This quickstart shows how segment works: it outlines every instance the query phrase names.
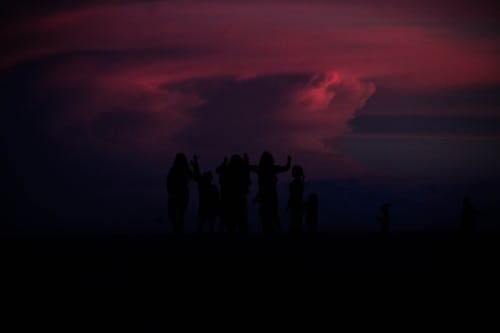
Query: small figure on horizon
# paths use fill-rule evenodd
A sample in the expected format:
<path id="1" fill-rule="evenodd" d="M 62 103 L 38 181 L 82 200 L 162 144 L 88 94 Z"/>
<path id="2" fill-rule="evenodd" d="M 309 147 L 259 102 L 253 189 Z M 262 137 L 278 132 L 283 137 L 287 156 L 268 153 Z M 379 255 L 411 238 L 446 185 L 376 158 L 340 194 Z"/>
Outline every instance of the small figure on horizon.
<path id="1" fill-rule="evenodd" d="M 213 177 L 212 172 L 206 171 L 201 175 L 198 156 L 194 154 L 191 164 L 193 168 L 193 177 L 198 185 L 199 202 L 198 213 L 198 231 L 203 232 L 205 223 L 208 223 L 208 231 L 212 233 L 215 229 L 215 225 L 219 210 L 219 191 L 216 185 L 212 184 Z"/>
<path id="2" fill-rule="evenodd" d="M 184 153 L 178 153 L 175 158 L 174 162 L 168 173 L 167 178 L 168 208 L 168 217 L 173 226 L 174 233 L 182 233 L 184 230 L 184 219 L 189 200 L 189 188 L 188 186 L 189 182 L 193 177 L 192 173 L 189 167 L 188 159 Z"/>
<path id="3" fill-rule="evenodd" d="M 461 218 L 461 228 L 462 232 L 467 233 L 473 233 L 476 229 L 476 218 L 479 214 L 479 212 L 472 204 L 469 196 L 467 195 L 464 197 Z"/>
<path id="4" fill-rule="evenodd" d="M 293 180 L 290 182 L 289 189 L 289 195 L 287 207 L 286 209 L 290 216 L 290 232 L 294 233 L 298 233 L 302 232 L 303 228 L 302 223 L 303 225 L 304 201 L 303 203 L 304 183 L 304 175 L 303 168 L 299 165 L 294 165 L 292 168 L 292 176 Z"/>
<path id="5" fill-rule="evenodd" d="M 390 231 L 390 220 L 389 209 L 390 205 L 388 203 L 384 203 L 381 207 L 381 209 L 382 215 L 377 217 L 377 220 L 380 222 L 381 226 L 381 231 L 383 235 L 388 235 Z"/>
<path id="6" fill-rule="evenodd" d="M 317 194 L 313 192 L 308 197 L 304 205 L 305 213 L 305 223 L 310 234 L 311 233 L 316 233 L 317 231 L 318 219 L 318 198 Z"/>

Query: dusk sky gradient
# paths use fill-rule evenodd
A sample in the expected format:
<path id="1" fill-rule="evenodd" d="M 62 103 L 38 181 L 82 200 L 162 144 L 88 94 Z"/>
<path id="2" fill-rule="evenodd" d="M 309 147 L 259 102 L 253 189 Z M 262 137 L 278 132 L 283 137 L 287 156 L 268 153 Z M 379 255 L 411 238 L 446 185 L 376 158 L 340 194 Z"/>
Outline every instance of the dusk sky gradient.
<path id="1" fill-rule="evenodd" d="M 377 214 L 378 201 L 390 200 L 418 185 L 444 187 L 457 195 L 458 209 L 466 190 L 476 194 L 486 210 L 500 198 L 495 184 L 500 184 L 500 9 L 494 1 L 367 1 L 155 1 L 8 1 L 1 13 L 0 38 L 0 72 L 2 95 L 2 148 L 7 158 L 8 190 L 16 188 L 13 202 L 30 202 L 56 220 L 88 220 L 126 215 L 155 221 L 164 200 L 162 178 L 178 150 L 199 155 L 203 168 L 212 168 L 232 152 L 248 152 L 255 163 L 263 150 L 271 150 L 280 164 L 290 155 L 305 168 L 307 179 L 318 184 L 317 191 L 329 184 L 355 184 L 372 190 L 356 190 L 354 195 L 362 210 L 374 208 L 358 220 Z M 323 194 L 324 200 L 336 200 L 344 194 Z M 421 202 L 419 189 L 407 202 Z M 103 198 L 114 197 L 112 205 L 102 203 Z M 282 176 L 284 187 L 291 176 Z M 425 191 L 427 205 L 433 200 Z M 490 221 L 499 216 L 488 214 Z M 361 197 L 369 201 L 364 207 Z"/>

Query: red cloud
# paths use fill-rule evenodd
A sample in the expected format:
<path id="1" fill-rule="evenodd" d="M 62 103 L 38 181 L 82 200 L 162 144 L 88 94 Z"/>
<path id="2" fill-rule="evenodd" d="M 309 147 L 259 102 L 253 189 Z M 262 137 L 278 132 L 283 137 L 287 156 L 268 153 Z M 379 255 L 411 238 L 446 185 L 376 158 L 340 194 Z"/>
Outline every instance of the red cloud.
<path id="1" fill-rule="evenodd" d="M 328 72 L 314 75 L 310 81 L 293 95 L 290 105 L 280 114 L 290 125 L 292 130 L 289 132 L 294 148 L 325 153 L 332 150 L 332 141 L 340 137 L 349 131 L 348 121 L 354 118 L 356 111 L 363 107 L 367 100 L 375 91 L 375 85 L 371 82 L 365 82 L 356 78 L 348 77 L 338 72 Z"/>
<path id="2" fill-rule="evenodd" d="M 403 85 L 420 88 L 493 82 L 498 82 L 498 38 L 481 35 L 471 38 L 470 33 L 450 23 L 449 13 L 441 9 L 430 16 L 423 6 L 379 6 L 373 5 L 357 6 L 341 3 L 280 2 L 275 4 L 259 3 L 255 4 L 191 2 L 185 3 L 155 2 L 96 6 L 54 14 L 27 22 L 20 22 L 10 29 L 5 29 L 0 38 L 7 41 L 16 39 L 20 42 L 2 57 L 2 66 L 42 55 L 89 50 L 111 50 L 156 49 L 178 47 L 195 47 L 203 50 L 174 64 L 157 59 L 154 63 L 142 63 L 141 67 L 154 68 L 156 74 L 174 73 L 178 75 L 223 74 L 246 75 L 260 73 L 299 71 L 318 72 L 331 68 L 359 76 L 400 75 L 405 77 Z M 472 24 L 478 20 L 469 21 L 464 17 L 465 22 Z M 456 15 L 465 16 L 460 10 Z M 455 6 L 447 6 L 455 11 Z"/>
<path id="3" fill-rule="evenodd" d="M 285 142 L 290 148 L 326 152 L 332 141 L 349 131 L 348 122 L 375 91 L 376 81 L 364 79 L 369 77 L 388 76 L 401 78 L 395 83 L 398 89 L 430 91 L 457 86 L 498 83 L 500 75 L 498 67 L 498 37 L 478 34 L 451 23 L 452 19 L 443 8 L 452 6 L 445 4 L 431 16 L 424 10 L 427 5 L 418 6 L 376 5 L 357 6 L 344 2 L 337 3 L 296 1 L 271 4 L 260 2 L 251 5 L 225 2 L 166 2 L 158 1 L 93 6 L 60 12 L 6 26 L 0 33 L 0 42 L 12 46 L 0 57 L 0 68 L 6 70 L 22 63 L 39 59 L 53 59 L 47 77 L 40 79 L 46 89 L 60 90 L 69 89 L 77 90 L 79 98 L 65 101 L 65 114 L 50 122 L 53 135 L 69 131 L 76 126 L 86 128 L 103 118 L 108 120 L 121 114 L 129 118 L 131 110 L 144 113 L 148 128 L 130 135 L 127 125 L 116 129 L 115 135 L 126 137 L 124 147 L 152 151 L 168 142 L 175 149 L 175 137 L 190 128 L 195 120 L 192 110 L 204 106 L 205 99 L 196 92 L 187 93 L 177 89 L 164 90 L 165 85 L 190 79 L 227 76 L 245 79 L 284 73 L 320 73 L 305 85 L 289 87 L 287 102 L 274 109 L 273 120 L 283 125 L 266 137 L 278 143 Z M 124 140 L 113 140 L 113 133 L 89 132 L 89 140 L 102 144 L 121 145 Z M 477 9 L 470 23 L 477 24 Z M 465 20 L 468 14 L 460 10 L 458 15 Z"/>

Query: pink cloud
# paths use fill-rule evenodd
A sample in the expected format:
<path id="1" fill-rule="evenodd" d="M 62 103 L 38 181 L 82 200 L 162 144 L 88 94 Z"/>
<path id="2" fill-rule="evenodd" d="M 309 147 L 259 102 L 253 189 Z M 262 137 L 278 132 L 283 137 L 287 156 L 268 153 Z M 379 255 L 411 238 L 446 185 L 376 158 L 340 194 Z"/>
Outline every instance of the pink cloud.
<path id="1" fill-rule="evenodd" d="M 365 82 L 352 77 L 346 77 L 341 73 L 333 71 L 314 75 L 310 81 L 293 95 L 289 106 L 279 114 L 291 127 L 289 133 L 293 148 L 323 153 L 332 151 L 332 141 L 349 132 L 348 121 L 354 118 L 357 111 L 362 108 L 368 99 L 375 91 L 375 85 L 371 82 Z"/>
<path id="2" fill-rule="evenodd" d="M 126 4 L 115 6 L 98 6 L 60 13 L 18 25 L 21 37 L 29 37 L 29 43 L 20 45 L 3 59 L 2 63 L 7 64 L 37 55 L 86 50 L 122 50 L 173 47 L 194 47 L 207 49 L 181 62 L 179 72 L 191 68 L 195 71 L 240 75 L 259 73 L 298 71 L 320 72 L 330 68 L 359 75 L 401 74 L 406 76 L 405 85 L 424 88 L 482 82 L 498 82 L 496 61 L 499 49 L 490 38 L 465 38 L 454 26 L 426 25 L 429 16 L 418 6 L 411 6 L 405 10 L 403 6 L 359 6 L 331 3 L 282 2 L 273 4 L 260 3 L 256 4 L 190 2 L 186 4 L 163 2 Z M 157 61 L 154 66 L 158 74 L 173 70 L 170 62 Z"/>
<path id="3" fill-rule="evenodd" d="M 79 91 L 79 98 L 66 102 L 66 114 L 50 123 L 53 135 L 69 131 L 76 126 L 85 128 L 112 110 L 132 110 L 150 115 L 149 128 L 130 136 L 125 131 L 116 131 L 116 135 L 126 135 L 126 140 L 113 140 L 112 134 L 90 136 L 98 144 L 152 150 L 166 142 L 172 142 L 177 134 L 190 128 L 194 120 L 191 111 L 207 102 L 199 95 L 161 87 L 183 80 L 227 76 L 245 79 L 283 73 L 321 73 L 303 86 L 290 88 L 287 104 L 277 110 L 272 116 L 286 124 L 274 134 L 267 134 L 277 142 L 287 142 L 290 148 L 319 153 L 328 152 L 332 140 L 349 132 L 348 122 L 375 92 L 376 81 L 364 79 L 385 76 L 399 77 L 398 89 L 429 91 L 458 86 L 499 83 L 498 38 L 485 36 L 475 38 L 465 37 L 455 24 L 436 24 L 440 18 L 451 19 L 444 6 L 429 16 L 425 6 L 366 5 L 357 7 L 348 3 L 310 2 L 304 1 L 248 4 L 223 2 L 163 2 L 159 1 L 93 6 L 51 14 L 25 22 L 18 22 L 0 31 L 0 42 L 5 44 L 17 37 L 21 42 L 0 57 L 0 69 L 6 69 L 23 62 L 58 55 L 67 55 L 65 59 L 51 65 L 48 76 L 39 80 L 52 89 L 72 88 Z M 466 18 L 467 14 L 460 10 L 457 15 Z M 472 22 L 478 22 L 475 13 Z"/>

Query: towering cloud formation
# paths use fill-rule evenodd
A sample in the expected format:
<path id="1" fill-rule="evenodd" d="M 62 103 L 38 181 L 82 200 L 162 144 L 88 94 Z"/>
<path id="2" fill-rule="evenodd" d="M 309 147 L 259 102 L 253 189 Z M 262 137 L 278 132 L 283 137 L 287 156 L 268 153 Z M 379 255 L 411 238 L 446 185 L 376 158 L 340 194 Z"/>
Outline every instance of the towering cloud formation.
<path id="1" fill-rule="evenodd" d="M 84 221 L 140 221 L 163 208 L 161 177 L 176 152 L 199 153 L 204 168 L 213 168 L 226 154 L 248 152 L 254 162 L 265 148 L 273 152 L 278 163 L 289 153 L 306 168 L 307 179 L 353 177 L 368 174 L 425 178 L 431 174 L 441 183 L 456 176 L 477 181 L 480 175 L 488 180 L 498 174 L 499 118 L 500 56 L 497 3 L 487 0 L 359 0 L 311 0 L 245 1 L 241 0 L 65 1 L 7 0 L 0 14 L 0 71 L 2 151 L 7 155 L 3 173 L 8 176 L 7 192 L 21 215 L 35 211 L 33 221 L 40 221 L 38 214 L 61 215 L 63 220 L 80 219 Z"/>
<path id="2" fill-rule="evenodd" d="M 375 1 L 354 5 L 344 1 L 298 1 L 268 2 L 212 1 L 167 1 L 79 2 L 75 5 L 34 6 L 35 10 L 24 12 L 21 5 L 13 7 L 18 17 L 7 20 L 0 34 L 0 43 L 7 47 L 0 57 L 0 68 L 4 74 L 19 78 L 22 73 L 31 90 L 26 95 L 46 119 L 38 123 L 48 135 L 60 140 L 115 151 L 164 154 L 179 150 L 229 150 L 270 148 L 283 151 L 333 153 L 336 140 L 349 132 L 349 122 L 375 93 L 375 86 L 384 81 L 384 88 L 405 96 L 413 93 L 438 95 L 441 90 L 498 84 L 498 36 L 485 32 L 494 15 L 482 2 L 470 11 L 442 0 L 430 4 L 407 1 L 402 5 Z M 386 101 L 384 113 L 399 113 Z"/>
<path id="3" fill-rule="evenodd" d="M 332 141 L 347 133 L 349 129 L 348 121 L 354 118 L 356 111 L 363 107 L 368 99 L 375 91 L 375 85 L 371 82 L 366 82 L 356 78 L 344 77 L 341 73 L 333 71 L 314 75 L 308 83 L 296 93 L 288 114 L 282 115 L 294 125 L 296 131 L 292 131 L 295 145 L 303 149 L 323 152 L 332 150 Z"/>

